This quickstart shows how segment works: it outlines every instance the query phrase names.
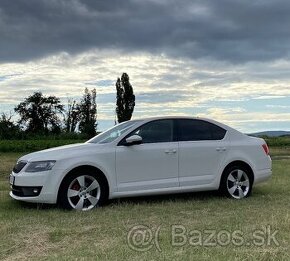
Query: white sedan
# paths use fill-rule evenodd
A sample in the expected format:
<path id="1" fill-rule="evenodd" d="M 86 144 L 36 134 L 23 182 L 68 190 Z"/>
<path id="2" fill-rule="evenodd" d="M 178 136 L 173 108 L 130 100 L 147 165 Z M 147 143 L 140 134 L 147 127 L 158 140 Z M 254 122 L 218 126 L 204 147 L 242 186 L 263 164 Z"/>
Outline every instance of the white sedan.
<path id="1" fill-rule="evenodd" d="M 108 199 L 123 197 L 151 195 L 197 191 L 218 190 L 230 198 L 241 199 L 250 195 L 253 185 L 267 180 L 272 174 L 272 164 L 267 145 L 263 139 L 247 136 L 234 129 L 216 121 L 202 118 L 180 117 L 160 117 L 141 120 L 133 120 L 122 123 L 98 135 L 85 143 L 59 147 L 29 154 L 24 156 L 19 159 L 10 176 L 11 191 L 10 196 L 17 200 L 39 203 L 59 203 L 63 208 L 81 210 L 89 210 L 104 203 Z"/>

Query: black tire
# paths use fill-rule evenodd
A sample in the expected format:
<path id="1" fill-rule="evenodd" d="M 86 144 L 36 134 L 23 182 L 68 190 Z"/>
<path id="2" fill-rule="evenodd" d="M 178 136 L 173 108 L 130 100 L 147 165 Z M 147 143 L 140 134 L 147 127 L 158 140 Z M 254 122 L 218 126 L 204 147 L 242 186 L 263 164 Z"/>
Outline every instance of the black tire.
<path id="1" fill-rule="evenodd" d="M 247 167 L 242 165 L 233 165 L 226 168 L 223 173 L 222 176 L 219 189 L 219 192 L 223 195 L 229 198 L 236 199 L 240 199 L 245 198 L 250 196 L 252 191 L 253 177 L 251 170 Z M 241 180 L 239 182 L 238 179 L 238 175 L 241 176 Z M 232 181 L 233 178 L 235 178 L 235 181 Z M 247 179 L 248 177 L 248 181 L 247 183 Z M 236 190 L 235 186 L 237 186 Z M 240 173 L 243 172 L 243 174 Z M 242 195 L 243 192 L 243 197 Z"/>
<path id="2" fill-rule="evenodd" d="M 100 191 L 99 198 L 96 205 L 92 208 L 101 206 L 105 204 L 107 202 L 108 198 L 108 188 L 107 183 L 101 175 L 98 175 L 97 171 L 94 170 L 89 168 L 82 168 L 71 172 L 63 180 L 59 190 L 58 197 L 58 202 L 60 206 L 60 207 L 70 210 L 75 209 L 69 201 L 68 194 L 69 187 L 73 181 L 80 177 L 86 176 L 85 177 L 85 182 L 90 182 L 87 180 L 95 180 L 98 182 Z M 84 210 L 90 210 L 88 209 L 81 209 Z M 77 201 L 77 196 L 75 196 Z"/>

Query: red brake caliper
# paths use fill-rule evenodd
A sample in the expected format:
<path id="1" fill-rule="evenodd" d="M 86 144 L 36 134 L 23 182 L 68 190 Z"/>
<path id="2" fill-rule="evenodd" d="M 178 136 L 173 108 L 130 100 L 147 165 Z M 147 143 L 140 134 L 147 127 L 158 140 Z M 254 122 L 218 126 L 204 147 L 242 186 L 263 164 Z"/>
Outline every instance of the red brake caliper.
<path id="1" fill-rule="evenodd" d="M 80 190 L 80 185 L 76 182 L 75 182 L 72 187 L 72 189 L 77 191 Z"/>

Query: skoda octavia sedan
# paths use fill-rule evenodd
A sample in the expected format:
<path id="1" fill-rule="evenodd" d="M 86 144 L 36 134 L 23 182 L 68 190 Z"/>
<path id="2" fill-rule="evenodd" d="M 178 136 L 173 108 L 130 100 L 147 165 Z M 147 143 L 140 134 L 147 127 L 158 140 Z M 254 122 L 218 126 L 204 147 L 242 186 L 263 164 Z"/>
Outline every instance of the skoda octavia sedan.
<path id="1" fill-rule="evenodd" d="M 89 210 L 104 203 L 108 199 L 123 197 L 197 191 L 218 190 L 227 196 L 234 199 L 241 199 L 249 196 L 254 185 L 267 180 L 271 175 L 271 160 L 268 147 L 264 140 L 260 138 L 250 137 L 230 127 L 210 119 L 183 117 L 161 117 L 139 120 L 133 120 L 122 123 L 98 135 L 85 143 L 59 147 L 29 154 L 19 159 L 10 176 L 11 191 L 10 196 L 17 200 L 39 203 L 58 203 L 65 209 Z"/>

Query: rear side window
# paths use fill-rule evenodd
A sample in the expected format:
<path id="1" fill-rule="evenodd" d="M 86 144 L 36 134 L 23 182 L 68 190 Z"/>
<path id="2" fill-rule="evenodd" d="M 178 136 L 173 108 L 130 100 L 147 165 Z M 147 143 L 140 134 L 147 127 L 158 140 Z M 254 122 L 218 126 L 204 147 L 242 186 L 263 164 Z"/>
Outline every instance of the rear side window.
<path id="1" fill-rule="evenodd" d="M 226 132 L 227 131 L 222 128 L 214 124 L 201 120 L 195 120 L 186 119 L 182 120 L 178 120 L 178 137 L 179 141 L 190 141 L 211 140 L 220 140 L 224 138 Z"/>
<path id="2" fill-rule="evenodd" d="M 219 140 L 223 139 L 226 133 L 226 130 L 214 124 L 210 123 L 209 123 L 211 131 L 213 141 L 214 140 Z"/>
<path id="3" fill-rule="evenodd" d="M 132 132 L 129 136 L 136 134 L 142 137 L 142 143 L 153 143 L 168 142 L 172 142 L 173 140 L 173 120 L 156 120 L 143 125 Z"/>

